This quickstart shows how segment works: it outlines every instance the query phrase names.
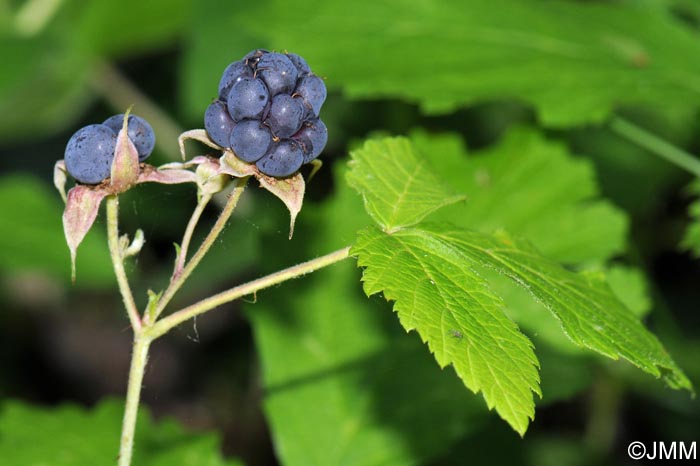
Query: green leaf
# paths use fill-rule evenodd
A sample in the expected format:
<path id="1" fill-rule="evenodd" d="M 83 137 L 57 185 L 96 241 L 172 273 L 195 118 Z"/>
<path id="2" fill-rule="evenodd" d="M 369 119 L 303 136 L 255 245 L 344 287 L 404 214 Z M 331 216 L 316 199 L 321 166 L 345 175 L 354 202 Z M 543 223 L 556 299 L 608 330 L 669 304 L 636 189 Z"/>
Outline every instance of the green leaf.
<path id="1" fill-rule="evenodd" d="M 266 413 L 280 462 L 288 466 L 328 465 L 359 466 L 382 464 L 418 465 L 447 450 L 461 437 L 479 429 L 487 416 L 483 405 L 466 391 L 458 378 L 439 369 L 416 335 L 407 335 L 388 311 L 384 300 L 367 300 L 358 286 L 359 272 L 351 262 L 343 262 L 296 282 L 293 294 L 284 286 L 259 293 L 257 302 L 245 305 L 247 317 L 251 320 L 261 361 Z M 345 164 L 336 164 L 335 191 L 321 206 L 309 201 L 300 219 L 299 246 L 291 246 L 300 259 L 342 247 L 354 239 L 355 231 L 372 222 L 364 211 L 361 198 L 344 182 Z M 276 240 L 271 246 L 286 250 L 289 246 Z M 277 255 L 266 247 L 271 258 Z"/>
<path id="2" fill-rule="evenodd" d="M 459 252 L 415 228 L 404 229 L 388 235 L 373 227 L 360 232 L 351 252 L 358 256 L 358 266 L 365 267 L 363 275 L 364 289 L 368 296 L 382 292 L 387 300 L 395 302 L 394 307 L 404 328 L 417 331 L 433 353 L 441 368 L 451 364 L 467 387 L 476 393 L 482 391 L 488 407 L 493 408 L 518 432 L 523 435 L 530 419 L 534 419 L 534 401 L 531 391 L 541 395 L 539 388 L 538 364 L 531 342 L 504 313 L 502 300 L 490 291 L 488 285 Z"/>
<path id="3" fill-rule="evenodd" d="M 692 391 L 690 382 L 667 353 L 656 337 L 645 329 L 638 319 L 613 293 L 600 273 L 574 273 L 563 268 L 558 264 L 540 255 L 536 249 L 526 241 L 501 233 L 493 236 L 462 230 L 439 227 L 435 229 L 426 228 L 422 234 L 456 248 L 476 264 L 494 269 L 501 274 L 509 277 L 525 288 L 561 321 L 564 332 L 577 345 L 591 349 L 613 359 L 624 358 L 641 369 L 657 377 L 662 376 L 668 385 L 674 388 L 684 388 Z"/>
<path id="4" fill-rule="evenodd" d="M 460 107 L 489 100 L 511 98 L 535 105 L 539 118 L 547 125 L 564 126 L 605 120 L 615 105 L 645 102 L 671 107 L 691 107 L 697 102 L 700 66 L 692 57 L 700 55 L 700 44 L 693 33 L 666 11 L 632 3 L 496 0 L 409 2 L 400 1 L 345 0 L 330 2 L 269 0 L 227 12 L 217 22 L 221 27 L 198 27 L 207 37 L 209 45 L 230 42 L 230 30 L 245 39 L 258 36 L 261 43 L 272 48 L 287 49 L 303 55 L 318 74 L 325 76 L 331 89 L 339 89 L 347 96 L 360 99 L 393 97 L 417 103 L 428 113 L 448 113 Z M 203 57 L 188 58 L 192 67 L 188 73 L 225 66 L 217 55 L 208 61 Z M 189 54 L 206 53 L 199 39 L 200 45 Z M 265 29 L 259 27 L 260 17 L 265 17 Z M 199 15 L 210 18 L 208 11 L 202 10 Z M 231 54 L 228 61 L 238 59 L 239 55 Z M 188 92 L 195 93 L 194 82 Z"/>
<path id="5" fill-rule="evenodd" d="M 27 273 L 42 273 L 68 283 L 70 279 L 70 257 L 64 236 L 61 221 L 63 205 L 59 196 L 48 184 L 28 175 L 15 175 L 0 178 L 0 209 L 3 213 L 3 222 L 0 222 L 0 235 L 2 246 L 0 257 L 0 272 L 12 274 Z M 112 287 L 114 280 L 114 276 L 106 245 L 106 235 L 98 229 L 94 229 L 85 238 L 81 246 L 81 254 L 78 258 L 78 266 L 81 271 L 81 277 L 76 286 L 99 287 Z"/>
<path id="6" fill-rule="evenodd" d="M 573 157 L 563 144 L 548 141 L 533 129 L 517 128 L 508 132 L 498 144 L 475 154 L 468 154 L 459 136 L 452 134 L 429 136 L 421 132 L 414 132 L 410 138 L 435 168 L 436 172 L 452 189 L 469 194 L 468 202 L 454 205 L 439 212 L 438 217 L 460 226 L 486 232 L 502 229 L 527 238 L 548 257 L 569 263 L 602 261 L 613 255 L 623 252 L 625 248 L 628 222 L 623 212 L 608 202 L 596 197 L 599 193 L 592 164 L 586 159 Z"/>
<path id="7" fill-rule="evenodd" d="M 455 195 L 443 187 L 428 165 L 427 160 L 418 156 L 407 139 L 400 138 L 377 141 L 367 141 L 363 147 L 353 153 L 353 163 L 368 167 L 369 170 L 350 170 L 347 176 L 348 183 L 363 195 L 366 210 L 385 231 L 412 225 L 419 222 L 432 212 L 447 205 L 463 200 L 465 196 Z M 395 185 L 401 189 L 392 189 Z"/>
<path id="8" fill-rule="evenodd" d="M 489 407 L 493 407 L 520 433 L 524 432 L 533 404 L 530 390 L 538 392 L 536 361 L 529 342 L 503 312 L 503 303 L 476 271 L 481 268 L 493 269 L 526 289 L 559 319 L 566 335 L 576 344 L 615 359 L 623 358 L 656 377 L 663 376 L 670 387 L 692 389 L 690 383 L 663 348 L 659 341 L 642 326 L 637 317 L 618 300 L 599 274 L 591 273 L 577 274 L 542 256 L 530 243 L 502 232 L 492 235 L 458 228 L 450 225 L 420 223 L 385 233 L 373 227 L 362 230 L 352 252 L 358 256 L 358 265 L 365 267 L 363 278 L 367 295 L 383 292 L 387 300 L 395 301 L 394 308 L 406 330 L 416 329 L 429 346 L 441 366 L 451 363 L 469 388 L 483 391 Z M 373 192 L 401 193 L 407 180 L 376 173 L 377 165 L 365 163 L 356 151 L 353 155 L 353 178 L 374 180 Z M 384 203 L 384 211 L 372 213 L 371 209 L 381 209 L 382 204 L 374 203 L 368 211 L 376 218 L 384 219 L 392 212 L 393 206 Z M 403 159 L 404 169 L 409 172 L 424 164 L 417 160 Z M 484 376 L 487 372 L 493 375 L 487 380 Z"/>
<path id="9" fill-rule="evenodd" d="M 115 400 L 104 401 L 90 411 L 74 405 L 65 405 L 55 408 L 43 408 L 31 406 L 19 401 L 8 400 L 4 402 L 0 411 L 0 455 L 5 463 L 20 466 L 31 465 L 74 466 L 115 464 L 118 451 L 123 407 L 123 402 Z M 186 432 L 176 422 L 169 420 L 155 424 L 142 408 L 138 419 L 134 455 L 134 464 L 148 466 L 163 466 L 175 464 L 185 466 L 235 466 L 243 464 L 237 461 L 226 461 L 221 458 L 218 439 L 212 434 L 193 434 Z"/>

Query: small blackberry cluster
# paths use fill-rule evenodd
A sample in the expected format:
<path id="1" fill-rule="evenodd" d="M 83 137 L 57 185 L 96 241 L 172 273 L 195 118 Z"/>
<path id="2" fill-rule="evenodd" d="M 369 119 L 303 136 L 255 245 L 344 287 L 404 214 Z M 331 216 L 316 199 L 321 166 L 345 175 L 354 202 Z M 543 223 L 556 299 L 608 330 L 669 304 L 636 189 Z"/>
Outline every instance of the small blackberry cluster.
<path id="1" fill-rule="evenodd" d="M 80 183 L 93 185 L 98 184 L 110 176 L 112 163 L 115 153 L 117 136 L 123 125 L 124 114 L 118 114 L 107 119 L 101 124 L 93 124 L 82 128 L 72 135 L 66 147 L 64 157 L 66 169 L 70 175 Z M 136 148 L 141 162 L 149 157 L 155 145 L 155 137 L 152 127 L 145 119 L 130 114 L 128 122 L 128 136 Z"/>
<path id="2" fill-rule="evenodd" d="M 314 74 L 304 59 L 293 53 L 276 53 L 263 50 L 254 50 L 242 59 L 232 63 L 226 68 L 219 83 L 218 98 L 206 110 L 204 119 L 205 127 L 211 139 L 219 146 L 230 149 L 242 160 L 249 163 L 255 163 L 260 172 L 273 177 L 284 177 L 292 175 L 303 165 L 319 156 L 327 143 L 327 128 L 318 116 L 326 97 L 326 88 L 322 79 Z"/>

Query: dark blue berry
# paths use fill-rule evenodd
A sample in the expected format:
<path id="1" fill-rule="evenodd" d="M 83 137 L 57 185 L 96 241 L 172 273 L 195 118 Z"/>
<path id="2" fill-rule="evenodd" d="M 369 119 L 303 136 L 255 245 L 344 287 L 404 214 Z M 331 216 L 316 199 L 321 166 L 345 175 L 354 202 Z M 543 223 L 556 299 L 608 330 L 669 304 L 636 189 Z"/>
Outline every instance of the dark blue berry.
<path id="1" fill-rule="evenodd" d="M 100 124 L 93 124 L 80 129 L 71 137 L 66 147 L 64 158 L 67 172 L 80 183 L 89 184 L 97 184 L 110 176 L 112 162 L 114 158 L 117 136 L 110 127 Z"/>
<path id="2" fill-rule="evenodd" d="M 312 72 L 306 60 L 297 54 L 293 53 L 287 53 L 286 55 L 294 65 L 297 69 L 299 78 L 310 73 Z"/>
<path id="3" fill-rule="evenodd" d="M 243 78 L 233 85 L 227 97 L 227 107 L 230 115 L 234 121 L 239 121 L 243 119 L 255 119 L 261 116 L 270 99 L 270 95 L 266 86 L 260 79 L 247 78 Z"/>
<path id="4" fill-rule="evenodd" d="M 223 74 L 219 83 L 218 91 L 220 100 L 226 100 L 231 89 L 234 84 L 243 78 L 249 78 L 253 76 L 253 72 L 252 68 L 246 65 L 245 60 L 239 60 L 228 65 Z"/>
<path id="5" fill-rule="evenodd" d="M 318 157 L 325 147 L 328 139 L 327 129 L 324 123 L 319 119 L 305 124 L 299 132 L 292 137 L 299 143 L 304 154 L 304 165 Z"/>
<path id="6" fill-rule="evenodd" d="M 289 138 L 300 129 L 305 113 L 303 104 L 301 99 L 296 99 L 287 94 L 280 94 L 273 97 L 269 113 L 265 121 L 270 127 L 274 135 L 279 138 Z"/>
<path id="7" fill-rule="evenodd" d="M 211 140 L 220 146 L 226 148 L 230 147 L 229 142 L 231 133 L 235 124 L 228 112 L 226 105 L 220 101 L 216 101 L 209 105 L 206 110 L 204 118 L 205 128 Z"/>
<path id="8" fill-rule="evenodd" d="M 269 129 L 258 120 L 244 120 L 236 124 L 231 134 L 230 143 L 231 148 L 238 158 L 249 163 L 255 162 L 265 155 L 272 141 L 272 136 Z"/>
<path id="9" fill-rule="evenodd" d="M 291 140 L 284 140 L 277 143 L 274 143 L 266 155 L 256 162 L 256 165 L 261 172 L 269 176 L 276 177 L 285 177 L 291 175 L 297 171 L 303 163 L 303 152 L 297 143 Z"/>
<path id="10" fill-rule="evenodd" d="M 279 53 L 268 53 L 261 56 L 257 64 L 256 72 L 266 84 L 272 96 L 282 93 L 291 93 L 296 84 L 298 76 L 298 72 L 296 67 L 288 57 Z"/>
<path id="11" fill-rule="evenodd" d="M 309 75 L 300 79 L 294 93 L 302 97 L 305 103 L 313 112 L 314 116 L 318 116 L 322 105 L 325 101 L 327 94 L 327 92 L 325 84 L 321 78 L 315 75 Z"/>

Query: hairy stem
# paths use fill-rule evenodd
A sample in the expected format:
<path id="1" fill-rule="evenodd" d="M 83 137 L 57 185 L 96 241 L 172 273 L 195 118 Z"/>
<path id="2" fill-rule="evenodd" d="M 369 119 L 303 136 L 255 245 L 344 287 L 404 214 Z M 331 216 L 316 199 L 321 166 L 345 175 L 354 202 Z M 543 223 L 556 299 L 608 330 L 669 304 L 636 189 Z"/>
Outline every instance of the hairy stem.
<path id="1" fill-rule="evenodd" d="M 610 128 L 615 132 L 626 139 L 683 169 L 697 177 L 700 177 L 700 159 L 699 159 L 658 137 L 637 126 L 625 119 L 620 117 L 614 117 L 610 123 Z"/>
<path id="2" fill-rule="evenodd" d="M 267 288 L 291 279 L 296 278 L 333 264 L 349 257 L 350 247 L 346 247 L 329 254 L 288 268 L 230 289 L 195 303 L 162 319 L 144 331 L 153 339 L 158 338 L 173 328 L 189 319 L 213 309 L 219 306 L 247 295 L 253 294 L 262 289 Z"/>
<path id="3" fill-rule="evenodd" d="M 225 226 L 237 205 L 238 202 L 248 180 L 248 176 L 243 178 L 239 178 L 235 181 L 234 188 L 222 210 L 215 224 L 189 262 L 185 265 L 180 274 L 174 276 L 159 302 L 154 315 L 156 320 L 176 293 L 191 274 L 209 250 Z"/>
<path id="4" fill-rule="evenodd" d="M 134 336 L 133 350 L 129 375 L 126 401 L 122 429 L 118 461 L 118 466 L 129 466 L 131 463 L 134 441 L 136 423 L 140 400 L 141 391 L 145 369 L 147 363 L 149 347 L 152 340 L 137 331 Z"/>
<path id="5" fill-rule="evenodd" d="M 173 275 L 174 278 L 181 274 L 184 268 L 190 242 L 194 231 L 204 210 L 211 199 L 211 194 L 203 194 L 198 201 L 197 205 L 192 214 L 187 226 L 180 246 L 180 250 L 177 258 Z"/>
<path id="6" fill-rule="evenodd" d="M 121 295 L 132 327 L 135 333 L 141 329 L 142 324 L 124 268 L 124 259 L 119 245 L 118 216 L 119 203 L 117 195 L 111 195 L 106 198 L 108 240 L 110 254 Z"/>

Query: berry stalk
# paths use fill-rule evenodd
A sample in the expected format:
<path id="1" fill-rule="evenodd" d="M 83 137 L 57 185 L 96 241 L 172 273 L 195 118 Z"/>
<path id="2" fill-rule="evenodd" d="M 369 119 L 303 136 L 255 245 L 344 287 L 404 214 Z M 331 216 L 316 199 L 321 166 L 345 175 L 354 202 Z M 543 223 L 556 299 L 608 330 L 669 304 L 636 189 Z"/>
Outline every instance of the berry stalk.
<path id="1" fill-rule="evenodd" d="M 188 320 L 224 304 L 235 300 L 247 295 L 254 294 L 258 291 L 307 274 L 341 261 L 349 257 L 349 246 L 328 254 L 274 273 L 266 276 L 232 288 L 195 303 L 162 319 L 144 331 L 150 338 L 155 339 L 163 335 L 175 327 Z"/>
<path id="2" fill-rule="evenodd" d="M 178 275 L 174 274 L 168 287 L 159 301 L 158 305 L 154 314 L 154 321 L 161 314 L 167 305 L 188 278 L 211 247 L 225 226 L 237 205 L 248 181 L 248 177 L 240 178 L 235 181 L 234 188 L 227 201 L 215 224 L 207 235 L 203 242 L 190 260 Z"/>
<path id="3" fill-rule="evenodd" d="M 142 329 L 142 322 L 125 272 L 122 252 L 119 245 L 118 218 L 119 201 L 117 195 L 111 195 L 106 198 L 108 240 L 110 254 L 121 295 L 132 327 L 135 333 Z"/>

